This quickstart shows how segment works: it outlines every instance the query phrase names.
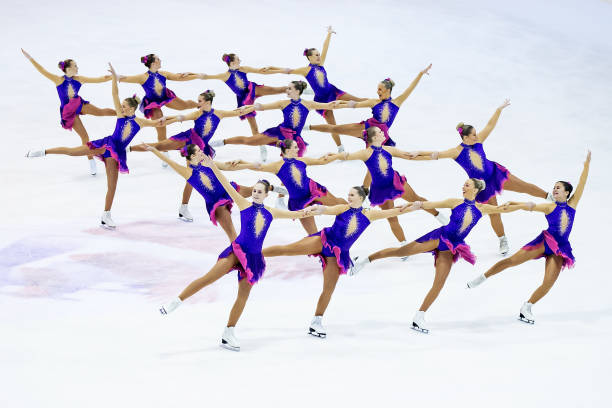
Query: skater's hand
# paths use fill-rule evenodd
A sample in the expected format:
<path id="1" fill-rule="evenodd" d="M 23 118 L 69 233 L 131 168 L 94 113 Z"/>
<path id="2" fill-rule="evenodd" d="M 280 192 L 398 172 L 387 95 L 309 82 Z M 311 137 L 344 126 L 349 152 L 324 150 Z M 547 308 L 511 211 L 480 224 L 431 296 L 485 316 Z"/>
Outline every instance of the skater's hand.
<path id="1" fill-rule="evenodd" d="M 177 118 L 177 120 L 182 123 L 185 119 L 185 116 L 181 114 L 182 115 L 178 115 Z"/>
<path id="2" fill-rule="evenodd" d="M 349 156 L 349 152 L 342 152 L 344 153 L 339 153 L 340 159 L 343 160 L 347 160 Z"/>
<path id="3" fill-rule="evenodd" d="M 335 109 L 335 108 L 339 108 L 337 107 L 341 106 L 346 104 L 342 102 L 344 101 L 336 100 L 331 102 L 330 101 L 330 106 Z"/>
<path id="4" fill-rule="evenodd" d="M 261 111 L 262 109 L 262 105 L 260 103 L 256 103 L 252 106 L 254 106 L 256 111 Z"/>
<path id="5" fill-rule="evenodd" d="M 199 73 L 201 74 L 198 74 L 199 79 L 205 80 L 206 78 L 207 80 L 207 74 L 203 73 Z"/>
<path id="6" fill-rule="evenodd" d="M 291 73 L 292 69 L 290 68 L 285 68 L 284 71 L 284 73 L 289 74 Z"/>
<path id="7" fill-rule="evenodd" d="M 533 202 L 528 202 L 526 203 L 529 211 L 533 211 L 534 207 L 535 209 L 536 204 Z"/>
<path id="8" fill-rule="evenodd" d="M 326 162 L 328 162 L 332 160 L 333 159 L 335 159 L 337 154 L 335 153 L 328 153 L 326 154 L 320 158 L 322 160 Z"/>
<path id="9" fill-rule="evenodd" d="M 118 76 L 115 70 L 110 62 L 108 63 L 109 67 L 109 71 L 113 77 L 114 78 L 118 78 Z"/>
<path id="10" fill-rule="evenodd" d="M 331 25 L 327 27 L 327 33 L 336 34 L 336 33 L 333 29 Z"/>
<path id="11" fill-rule="evenodd" d="M 406 203 L 400 207 L 400 213 L 402 213 L 414 211 L 418 209 L 414 207 L 413 203 L 408 202 Z"/>
<path id="12" fill-rule="evenodd" d="M 425 69 L 420 72 L 424 75 L 429 75 L 429 70 L 431 69 L 432 65 L 433 64 L 429 64 Z"/>
<path id="13" fill-rule="evenodd" d="M 161 127 L 165 126 L 166 117 L 163 116 L 157 120 L 155 126 L 156 127 Z"/>
<path id="14" fill-rule="evenodd" d="M 421 201 L 415 201 L 411 203 L 411 207 L 415 209 L 413 210 L 417 210 L 422 208 L 423 202 Z"/>
<path id="15" fill-rule="evenodd" d="M 201 164 L 207 167 L 212 167 L 214 166 L 214 162 L 212 158 L 211 157 L 206 155 L 202 161 Z"/>
<path id="16" fill-rule="evenodd" d="M 260 70 L 262 73 L 270 71 L 272 68 L 270 66 L 266 66 L 266 67 L 261 68 L 261 70 Z"/>
<path id="17" fill-rule="evenodd" d="M 590 164 L 591 158 L 591 152 L 592 151 L 588 150 L 587 156 L 585 160 L 585 165 Z"/>
<path id="18" fill-rule="evenodd" d="M 405 152 L 407 153 L 403 154 L 403 158 L 408 159 L 410 160 L 415 158 L 418 157 L 419 153 L 418 151 L 413 151 L 411 152 Z"/>
<path id="19" fill-rule="evenodd" d="M 29 53 L 27 53 L 22 47 L 21 50 L 23 54 L 28 60 L 32 60 L 32 58 Z"/>
<path id="20" fill-rule="evenodd" d="M 509 99 L 505 99 L 503 103 L 497 108 L 501 110 L 502 110 L 511 104 Z"/>
<path id="21" fill-rule="evenodd" d="M 148 151 L 155 151 L 156 149 L 155 147 L 143 142 L 143 143 L 140 144 L 139 147 L 143 148 Z"/>
<path id="22" fill-rule="evenodd" d="M 323 206 L 319 204 L 315 204 L 307 207 L 303 210 L 306 215 L 319 215 L 323 214 L 323 210 L 324 210 Z"/>
<path id="23" fill-rule="evenodd" d="M 356 101 L 350 100 L 352 101 L 348 101 L 347 106 L 350 108 L 355 108 L 355 107 L 357 103 Z"/>
<path id="24" fill-rule="evenodd" d="M 235 168 L 239 165 L 243 163 L 244 162 L 240 159 L 238 159 L 234 160 L 225 162 L 226 165 L 231 168 Z"/>
<path id="25" fill-rule="evenodd" d="M 193 73 L 188 72 L 184 72 L 182 73 L 178 73 L 178 75 L 181 79 L 187 77 L 191 75 L 193 75 Z"/>

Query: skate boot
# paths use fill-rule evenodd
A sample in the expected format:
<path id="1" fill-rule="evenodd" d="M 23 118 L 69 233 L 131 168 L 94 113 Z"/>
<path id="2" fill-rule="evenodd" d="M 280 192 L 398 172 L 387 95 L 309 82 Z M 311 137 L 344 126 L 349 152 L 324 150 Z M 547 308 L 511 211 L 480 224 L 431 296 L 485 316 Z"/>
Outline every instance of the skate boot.
<path id="1" fill-rule="evenodd" d="M 168 167 L 168 163 L 164 161 L 163 160 L 161 164 L 163 168 L 167 168 Z M 164 155 L 168 158 L 170 158 L 169 153 L 170 152 L 162 152 L 163 156 Z"/>
<path id="2" fill-rule="evenodd" d="M 260 159 L 261 163 L 263 163 L 267 162 L 267 158 L 268 154 L 267 149 L 265 145 L 261 145 L 263 146 L 260 146 Z"/>
<path id="3" fill-rule="evenodd" d="M 429 328 L 428 330 L 424 317 L 426 312 L 422 311 L 417 311 L 413 319 L 412 325 L 412 329 L 419 332 L 426 334 L 430 333 L 429 332 Z"/>
<path id="4" fill-rule="evenodd" d="M 358 256 L 353 259 L 353 264 L 348 272 L 349 276 L 354 276 L 358 274 L 366 265 L 370 264 L 370 259 L 366 256 L 360 259 Z"/>
<path id="5" fill-rule="evenodd" d="M 503 237 L 499 237 L 499 245 L 500 243 L 499 250 L 500 254 L 504 256 L 509 252 L 509 248 L 508 241 L 506 236 L 501 236 Z"/>
<path id="6" fill-rule="evenodd" d="M 220 140 L 211 141 L 209 144 L 211 147 L 221 147 L 225 145 L 224 140 L 222 139 Z"/>
<path id="7" fill-rule="evenodd" d="M 193 222 L 193 218 L 188 208 L 188 204 L 181 204 L 181 205 L 179 209 L 179 219 L 185 222 Z"/>
<path id="8" fill-rule="evenodd" d="M 226 327 L 223 333 L 220 346 L 229 350 L 234 351 L 240 351 L 240 346 L 234 332 L 234 327 Z"/>
<path id="9" fill-rule="evenodd" d="M 314 316 L 309 328 L 309 332 L 308 333 L 313 336 L 321 338 L 326 338 L 326 330 L 324 326 L 322 324 L 322 316 Z"/>
<path id="10" fill-rule="evenodd" d="M 177 297 L 165 305 L 162 305 L 159 309 L 160 313 L 163 315 L 167 315 L 167 314 L 172 312 L 182 304 L 182 301 Z"/>
<path id="11" fill-rule="evenodd" d="M 115 222 L 112 220 L 110 211 L 104 211 L 101 218 L 101 226 L 106 229 L 115 230 L 116 226 Z"/>
<path id="12" fill-rule="evenodd" d="M 487 279 L 483 273 L 472 280 L 467 282 L 467 287 L 470 288 L 474 288 L 482 283 Z"/>
<path id="13" fill-rule="evenodd" d="M 402 262 L 403 262 L 407 261 L 410 257 L 411 256 L 403 256 L 400 258 Z M 400 248 L 408 244 L 407 243 L 406 241 L 401 241 L 399 244 Z"/>
<path id="14" fill-rule="evenodd" d="M 96 163 L 94 159 L 91 159 L 87 161 L 89 161 L 90 173 L 92 175 L 96 175 L 97 173 L 97 168 Z"/>
<path id="15" fill-rule="evenodd" d="M 31 158 L 34 157 L 44 157 L 46 154 L 44 149 L 40 149 L 42 150 L 30 150 L 26 153 L 25 157 Z"/>
<path id="16" fill-rule="evenodd" d="M 534 324 L 535 322 L 534 317 L 531 311 L 531 308 L 532 304 L 528 302 L 525 302 L 521 308 L 520 311 L 518 319 L 526 323 L 530 324 Z"/>
<path id="17" fill-rule="evenodd" d="M 285 187 L 276 185 L 272 185 L 272 191 L 280 195 L 288 195 L 288 192 Z"/>
<path id="18" fill-rule="evenodd" d="M 288 209 L 287 205 L 283 197 L 279 196 L 276 201 L 275 204 L 275 208 L 286 210 Z"/>
<path id="19" fill-rule="evenodd" d="M 338 146 L 337 147 L 338 153 L 343 153 L 345 152 L 345 148 L 342 144 Z"/>

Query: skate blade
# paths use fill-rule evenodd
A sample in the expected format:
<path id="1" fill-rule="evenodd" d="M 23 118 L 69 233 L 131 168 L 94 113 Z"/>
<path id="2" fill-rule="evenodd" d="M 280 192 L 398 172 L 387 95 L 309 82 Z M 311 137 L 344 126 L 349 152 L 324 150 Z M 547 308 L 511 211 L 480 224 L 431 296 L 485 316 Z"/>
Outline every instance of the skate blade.
<path id="1" fill-rule="evenodd" d="M 159 308 L 159 310 L 160 314 L 165 315 L 167 315 L 168 314 L 165 308 L 163 306 Z"/>
<path id="2" fill-rule="evenodd" d="M 524 323 L 533 325 L 535 322 L 536 321 L 525 318 L 521 313 L 518 318 L 518 320 L 524 322 Z"/>
<path id="3" fill-rule="evenodd" d="M 179 214 L 179 215 L 178 219 L 184 222 L 188 223 L 193 222 L 193 219 L 190 219 L 183 216 Z"/>
<path id="4" fill-rule="evenodd" d="M 313 329 L 309 329 L 308 335 L 309 334 L 314 337 L 321 338 L 326 338 L 326 333 L 319 333 L 317 332 Z"/>
<path id="5" fill-rule="evenodd" d="M 100 225 L 103 229 L 114 231 L 116 227 L 114 226 L 110 226 L 102 222 Z"/>
<path id="6" fill-rule="evenodd" d="M 427 334 L 429 333 L 429 330 L 427 329 L 421 328 L 417 325 L 413 323 L 412 329 L 420 333 Z"/>
<path id="7" fill-rule="evenodd" d="M 409 259 L 410 261 L 410 256 L 404 256 L 406 257 L 401 257 L 401 261 L 404 262 L 408 261 Z"/>
<path id="8" fill-rule="evenodd" d="M 231 351 L 239 352 L 240 351 L 240 347 L 239 346 L 237 347 L 229 345 L 226 341 L 222 339 L 222 341 L 220 345 L 221 347 Z"/>

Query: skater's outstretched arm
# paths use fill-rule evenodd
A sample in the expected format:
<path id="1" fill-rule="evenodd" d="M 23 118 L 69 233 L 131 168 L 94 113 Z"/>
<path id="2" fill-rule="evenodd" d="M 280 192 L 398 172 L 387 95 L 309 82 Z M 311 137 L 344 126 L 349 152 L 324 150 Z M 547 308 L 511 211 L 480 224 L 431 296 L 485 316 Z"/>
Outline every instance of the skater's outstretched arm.
<path id="1" fill-rule="evenodd" d="M 141 127 L 162 127 L 166 126 L 166 122 L 161 119 L 152 120 L 143 118 L 136 117 L 135 120 L 139 125 Z"/>
<path id="2" fill-rule="evenodd" d="M 315 102 L 306 100 L 303 100 L 302 103 L 310 110 L 316 110 L 314 109 L 323 110 L 330 110 L 348 108 L 349 106 L 348 102 L 344 101 L 334 101 L 326 103 Z"/>
<path id="3" fill-rule="evenodd" d="M 220 119 L 228 117 L 233 117 L 242 116 L 247 114 L 250 113 L 255 110 L 255 106 L 253 105 L 246 105 L 237 109 L 230 111 L 215 110 L 215 113 Z"/>
<path id="4" fill-rule="evenodd" d="M 295 75 L 306 76 L 311 68 L 309 66 L 297 68 L 295 69 L 278 67 L 274 66 L 270 66 L 264 68 L 268 74 L 291 74 Z"/>
<path id="5" fill-rule="evenodd" d="M 82 83 L 103 83 L 108 81 L 112 79 L 112 75 L 106 75 L 98 77 L 87 77 L 78 75 L 74 77 L 76 80 Z"/>
<path id="6" fill-rule="evenodd" d="M 278 161 L 264 164 L 258 163 L 253 163 L 243 162 L 248 166 L 244 168 L 255 171 L 274 173 L 272 174 L 277 174 L 284 162 L 282 161 Z"/>
<path id="7" fill-rule="evenodd" d="M 273 67 L 268 67 L 256 68 L 245 66 L 241 66 L 238 70 L 243 72 L 246 73 L 253 73 L 267 75 L 271 74 L 284 73 L 282 72 L 278 72 L 278 70 L 284 70 L 283 68 Z"/>
<path id="8" fill-rule="evenodd" d="M 495 127 L 497 123 L 503 109 L 510 105 L 510 100 L 506 99 L 496 110 L 485 127 L 477 134 L 480 143 L 483 143 L 487 138 Z"/>
<path id="9" fill-rule="evenodd" d="M 143 84 L 147 79 L 147 73 L 142 73 L 144 74 L 140 74 L 131 76 L 122 76 L 124 75 L 119 76 L 119 82 L 132 83 Z"/>
<path id="10" fill-rule="evenodd" d="M 586 158 L 584 164 L 583 170 L 581 174 L 579 182 L 573 195 L 569 200 L 568 203 L 571 207 L 576 208 L 582 196 L 584 189 L 588 176 L 591 158 L 591 151 L 589 150 Z"/>
<path id="11" fill-rule="evenodd" d="M 215 163 L 220 170 L 227 171 L 235 171 L 248 169 L 252 169 L 256 165 L 255 163 L 245 162 L 239 159 L 225 162 L 219 162 L 215 161 Z"/>
<path id="12" fill-rule="evenodd" d="M 338 215 L 348 210 L 351 207 L 347 204 L 341 204 L 333 206 L 326 206 L 317 204 L 307 207 L 308 211 L 311 215 Z"/>
<path id="13" fill-rule="evenodd" d="M 318 158 L 302 157 L 297 159 L 305 163 L 307 165 L 324 165 L 329 163 L 340 159 L 342 154 L 336 153 L 329 153 L 325 155 Z"/>
<path id="14" fill-rule="evenodd" d="M 553 211 L 555 207 L 555 203 L 546 203 L 536 204 L 532 202 L 509 202 L 498 206 L 499 213 L 504 213 L 513 212 L 518 210 L 542 212 L 548 214 Z"/>
<path id="15" fill-rule="evenodd" d="M 416 201 L 413 203 L 407 203 L 412 204 L 416 206 L 420 209 L 427 210 L 431 209 L 448 208 L 453 208 L 462 203 L 463 203 L 463 199 L 448 199 L 440 201 Z"/>
<path id="16" fill-rule="evenodd" d="M 380 102 L 380 99 L 376 98 L 371 98 L 373 99 L 366 99 L 362 101 L 358 102 L 352 101 L 342 101 L 344 105 L 345 104 L 350 108 L 371 108 Z"/>
<path id="17" fill-rule="evenodd" d="M 339 155 L 340 160 L 350 161 L 351 160 L 358 160 L 365 161 L 370 157 L 372 153 L 372 149 L 363 149 L 356 152 L 351 153 L 347 152 L 341 153 Z"/>
<path id="18" fill-rule="evenodd" d="M 282 210 L 282 209 L 267 207 L 270 212 L 274 218 L 281 218 L 296 219 L 309 217 L 314 215 L 311 212 L 306 210 L 307 209 L 296 211 Z"/>
<path id="19" fill-rule="evenodd" d="M 401 106 L 408 97 L 416 87 L 420 81 L 423 75 L 429 75 L 429 71 L 433 64 L 429 64 L 424 70 L 420 71 L 416 78 L 412 82 L 406 90 L 396 98 L 393 99 L 393 101 L 397 106 Z"/>
<path id="20" fill-rule="evenodd" d="M 327 29 L 327 34 L 325 39 L 323 45 L 321 53 L 321 64 L 322 66 L 325 62 L 332 34 L 336 33 L 337 32 L 333 31 L 332 26 L 328 26 Z"/>
<path id="21" fill-rule="evenodd" d="M 253 105 L 256 111 L 262 111 L 276 109 L 281 109 L 285 108 L 286 105 L 287 107 L 288 101 L 286 100 L 282 100 L 267 104 L 261 104 L 257 103 Z"/>
<path id="22" fill-rule="evenodd" d="M 124 117 L 123 111 L 119 97 L 118 90 L 118 76 L 111 63 L 109 61 L 109 70 L 111 74 L 112 78 L 112 94 L 113 102 L 115 107 L 116 115 L 119 119 L 120 118 Z"/>
<path id="23" fill-rule="evenodd" d="M 195 120 L 201 116 L 202 112 L 199 110 L 195 110 L 183 115 L 179 115 L 164 117 L 163 119 L 166 125 L 172 124 L 173 123 L 186 121 L 191 120 Z"/>
<path id="24" fill-rule="evenodd" d="M 199 74 L 199 78 L 205 80 L 211 80 L 215 79 L 218 80 L 227 81 L 230 75 L 230 73 L 228 72 L 224 72 L 219 74 L 210 75 L 203 73 Z"/>
<path id="25" fill-rule="evenodd" d="M 170 167 L 174 170 L 180 175 L 187 179 L 192 175 L 193 170 L 187 167 L 181 165 L 176 162 L 160 152 L 154 147 L 143 142 L 140 146 L 144 147 L 146 150 L 150 151 L 156 155 L 160 159 L 170 165 Z"/>
<path id="26" fill-rule="evenodd" d="M 459 147 L 455 147 L 444 151 L 421 151 L 407 152 L 403 152 L 401 157 L 408 160 L 432 160 L 445 159 L 447 158 L 452 159 L 456 159 L 460 153 L 461 149 Z"/>
<path id="27" fill-rule="evenodd" d="M 197 79 L 200 79 L 200 74 L 192 73 L 173 73 L 166 71 L 159 71 L 160 74 L 164 76 L 169 80 L 176 81 L 189 81 Z"/>
<path id="28" fill-rule="evenodd" d="M 252 205 L 248 200 L 241 196 L 234 188 L 229 181 L 224 175 L 221 170 L 217 167 L 212 159 L 207 155 L 201 163 L 206 166 L 211 168 L 211 169 L 217 177 L 217 178 L 237 206 L 242 210 L 247 208 Z"/>
<path id="29" fill-rule="evenodd" d="M 63 81 L 63 77 L 53 74 L 48 71 L 43 67 L 36 61 L 22 48 L 21 50 L 24 55 L 41 74 L 58 85 Z"/>
<path id="30" fill-rule="evenodd" d="M 412 212 L 421 208 L 413 203 L 407 203 L 402 206 L 384 210 L 368 210 L 363 214 L 371 221 L 396 217 L 400 215 L 408 212 Z"/>

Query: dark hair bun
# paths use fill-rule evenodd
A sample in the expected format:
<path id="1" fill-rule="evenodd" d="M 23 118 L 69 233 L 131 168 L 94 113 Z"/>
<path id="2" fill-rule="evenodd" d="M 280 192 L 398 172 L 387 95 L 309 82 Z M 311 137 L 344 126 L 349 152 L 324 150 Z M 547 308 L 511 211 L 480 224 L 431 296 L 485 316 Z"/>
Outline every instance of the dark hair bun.
<path id="1" fill-rule="evenodd" d="M 300 96 L 307 87 L 307 83 L 304 81 L 292 81 L 292 83 L 296 89 L 300 92 Z"/>

